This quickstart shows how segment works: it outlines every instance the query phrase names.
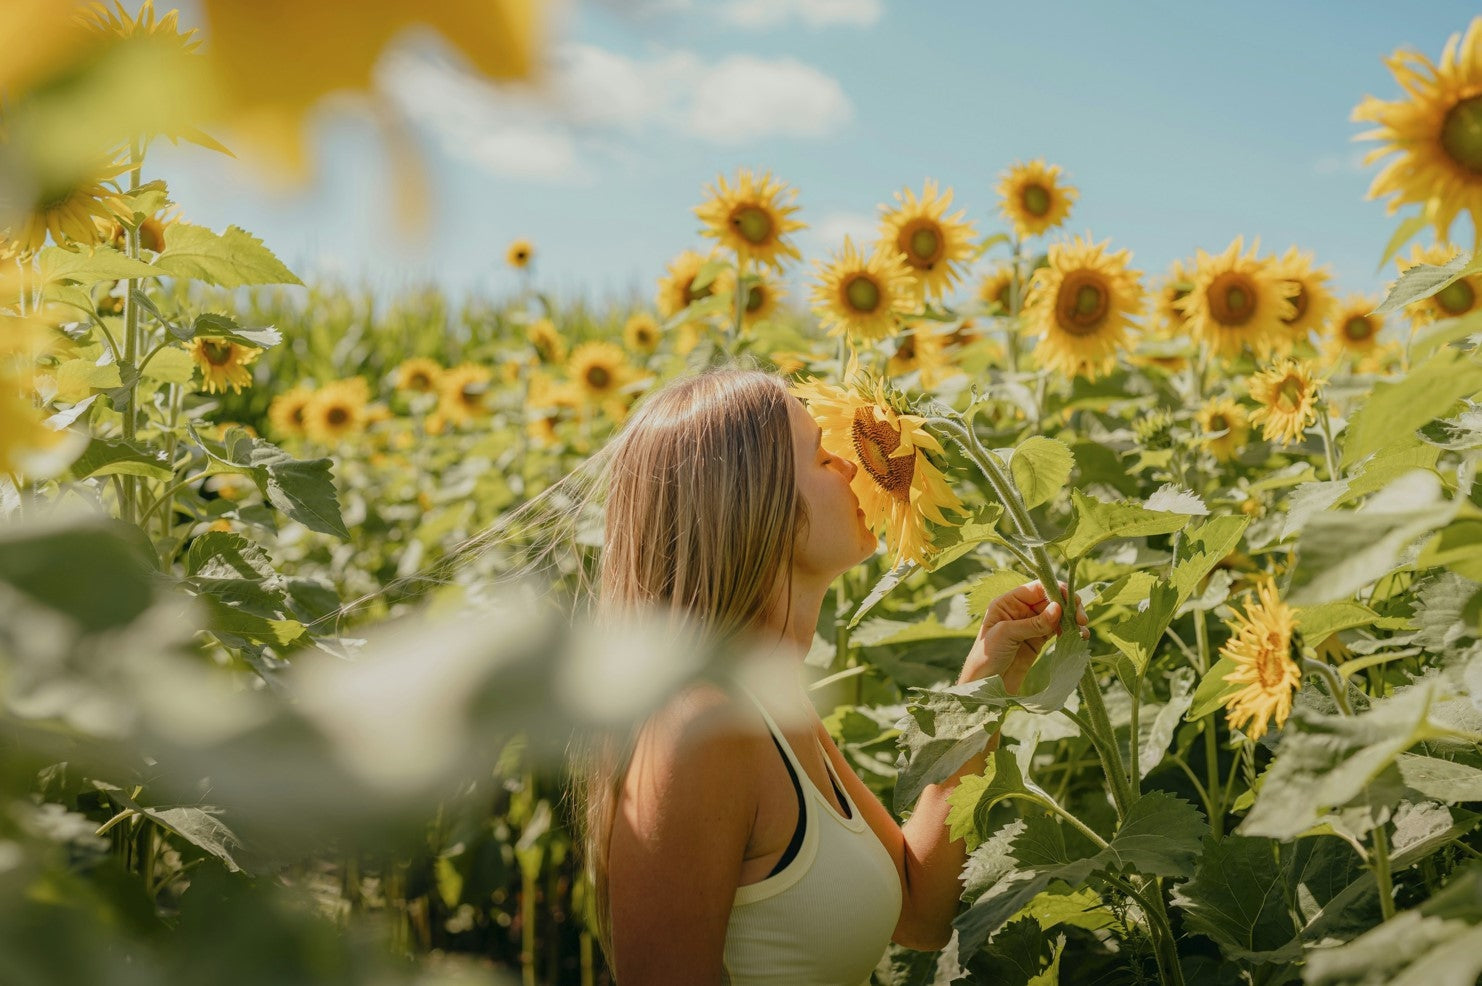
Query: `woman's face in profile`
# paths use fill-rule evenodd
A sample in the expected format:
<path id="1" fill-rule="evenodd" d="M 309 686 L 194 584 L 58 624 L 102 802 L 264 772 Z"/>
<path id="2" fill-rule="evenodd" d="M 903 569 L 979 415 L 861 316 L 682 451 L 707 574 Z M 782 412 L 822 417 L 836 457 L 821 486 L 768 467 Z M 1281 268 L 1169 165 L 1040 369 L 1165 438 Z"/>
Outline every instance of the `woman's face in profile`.
<path id="1" fill-rule="evenodd" d="M 798 399 L 789 398 L 789 411 L 794 449 L 796 484 L 807 510 L 809 521 L 795 549 L 794 566 L 797 571 L 819 575 L 829 581 L 842 572 L 869 557 L 879 546 L 876 537 L 868 528 L 857 497 L 849 485 L 858 467 L 850 461 L 830 454 L 820 443 L 821 430 Z"/>

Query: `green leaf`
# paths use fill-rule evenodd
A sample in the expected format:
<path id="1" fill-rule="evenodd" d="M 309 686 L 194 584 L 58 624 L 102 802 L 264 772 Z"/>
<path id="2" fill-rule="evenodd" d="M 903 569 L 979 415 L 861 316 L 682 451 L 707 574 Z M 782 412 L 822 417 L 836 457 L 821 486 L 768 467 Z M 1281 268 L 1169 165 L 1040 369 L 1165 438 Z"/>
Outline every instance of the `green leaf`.
<path id="1" fill-rule="evenodd" d="M 871 589 L 859 606 L 849 618 L 848 627 L 852 629 L 857 626 L 862 618 L 906 577 L 921 566 L 910 560 L 904 560 L 882 576 Z"/>
<path id="2" fill-rule="evenodd" d="M 1186 721 L 1196 721 L 1222 708 L 1230 697 L 1241 689 L 1241 684 L 1224 681 L 1225 676 L 1234 672 L 1239 667 L 1232 659 L 1220 657 L 1209 669 L 1201 679 L 1194 693 L 1191 705 L 1184 717 Z"/>
<path id="3" fill-rule="evenodd" d="M 1134 801 L 1115 836 L 1097 859 L 1121 868 L 1133 868 L 1144 875 L 1183 878 L 1194 876 L 1208 827 L 1201 813 L 1186 801 L 1165 792 L 1151 791 Z"/>
<path id="4" fill-rule="evenodd" d="M 219 636 L 230 646 L 241 646 L 239 639 L 282 646 L 292 642 L 304 634 L 305 626 L 296 620 L 271 618 L 235 606 L 220 596 L 230 590 L 218 583 L 207 585 L 198 597 L 207 613 L 207 630 Z M 240 589 L 251 589 L 259 584 L 238 580 Z"/>
<path id="5" fill-rule="evenodd" d="M 240 534 L 216 531 L 208 531 L 192 540 L 186 561 L 187 575 L 215 578 L 268 579 L 276 575 L 267 552 L 261 547 Z"/>
<path id="6" fill-rule="evenodd" d="M 1289 961 L 1301 956 L 1302 948 L 1293 941 L 1298 931 L 1287 908 L 1279 845 L 1267 839 L 1229 836 L 1223 839 L 1207 838 L 1193 879 L 1174 888 L 1174 904 L 1183 910 L 1187 929 L 1215 940 L 1227 958 L 1252 962 Z"/>
<path id="7" fill-rule="evenodd" d="M 248 435 L 240 429 L 232 429 L 228 434 L 227 456 L 218 455 L 192 430 L 191 434 L 206 454 L 216 461 L 250 477 L 273 506 L 311 530 L 349 540 L 341 515 L 336 491 L 330 476 L 332 459 L 299 460 L 268 442 Z"/>
<path id="8" fill-rule="evenodd" d="M 1413 754 L 1401 754 L 1396 761 L 1400 776 L 1406 785 L 1428 797 L 1447 804 L 1482 801 L 1482 770 L 1465 764 L 1436 757 Z"/>
<path id="9" fill-rule="evenodd" d="M 192 382 L 195 371 L 195 363 L 189 351 L 177 345 L 167 345 L 155 354 L 141 372 L 144 378 L 166 383 L 186 384 Z"/>
<path id="10" fill-rule="evenodd" d="M 150 578 L 158 566 L 154 548 L 138 527 L 110 519 L 90 519 L 66 523 L 26 518 L 25 523 L 0 526 L 0 579 L 22 595 L 71 619 L 86 632 L 93 633 L 124 627 L 139 617 L 155 598 Z"/>
<path id="11" fill-rule="evenodd" d="M 104 281 L 161 276 L 161 272 L 150 264 L 135 260 L 108 246 L 99 246 L 89 250 L 70 251 L 59 247 L 43 248 L 38 255 L 39 268 L 43 286 L 49 286 L 65 281 L 84 287 Z"/>
<path id="12" fill-rule="evenodd" d="M 907 715 L 898 723 L 901 733 L 898 742 L 902 750 L 893 802 L 898 812 L 910 807 L 928 784 L 939 783 L 949 777 L 985 748 L 991 733 L 1001 721 L 1006 708 L 1001 680 L 996 677 L 984 681 L 955 686 L 942 690 L 921 690 L 908 706 Z M 977 695 L 992 683 L 997 683 L 997 690 L 987 689 L 987 700 Z"/>
<path id="13" fill-rule="evenodd" d="M 1192 703 L 1194 671 L 1189 668 L 1181 668 L 1169 675 L 1170 687 L 1170 698 L 1168 702 L 1156 708 L 1156 712 L 1150 716 L 1146 707 L 1139 724 L 1139 767 L 1141 776 L 1146 777 L 1162 762 L 1179 723 Z"/>
<path id="14" fill-rule="evenodd" d="M 172 480 L 174 473 L 166 464 L 166 457 L 164 451 L 142 443 L 94 437 L 78 459 L 73 462 L 65 477 L 73 482 L 93 476 L 120 475 L 132 475 L 163 481 Z"/>
<path id="15" fill-rule="evenodd" d="M 1433 421 L 1421 430 L 1421 438 L 1428 443 L 1444 449 L 1459 451 L 1482 448 L 1482 404 L 1466 400 L 1462 411 L 1453 418 Z"/>
<path id="16" fill-rule="evenodd" d="M 1379 614 L 1367 606 L 1351 600 L 1344 599 L 1312 606 L 1294 608 L 1294 617 L 1303 639 L 1308 645 L 1316 646 L 1337 631 L 1358 627 L 1371 626 L 1380 618 Z"/>
<path id="17" fill-rule="evenodd" d="M 1044 715 L 1059 712 L 1074 691 L 1090 661 L 1089 643 L 1073 630 L 1067 630 L 1054 637 L 1048 652 L 1042 652 L 1025 676 L 1018 695 L 1010 697 L 1014 704 L 1032 713 Z M 995 676 L 990 681 L 999 681 Z"/>
<path id="18" fill-rule="evenodd" d="M 937 537 L 937 550 L 928 558 L 927 567 L 929 571 L 934 571 L 964 555 L 978 544 L 988 541 L 1003 544 L 1004 540 L 997 530 L 997 525 L 1003 514 L 1003 506 L 997 503 L 989 503 L 980 507 L 962 524 L 944 531 Z"/>
<path id="19" fill-rule="evenodd" d="M 1047 502 L 1064 489 L 1074 466 L 1074 457 L 1069 447 L 1062 442 L 1041 436 L 1033 436 L 1016 447 L 1010 461 L 1010 468 L 1014 482 L 1022 496 L 1026 507 L 1031 508 Z"/>
<path id="20" fill-rule="evenodd" d="M 156 272 L 182 279 L 192 279 L 225 288 L 270 284 L 302 284 L 300 280 L 291 272 L 254 236 L 235 226 L 229 226 L 224 233 L 218 234 L 204 227 L 185 223 L 176 223 L 171 226 L 166 250 L 155 259 Z"/>
<path id="21" fill-rule="evenodd" d="M 120 787 L 93 779 L 93 785 L 121 807 L 131 809 L 220 860 L 232 872 L 243 872 L 244 868 L 239 861 L 245 857 L 245 848 L 239 837 L 218 817 L 223 813 L 221 808 L 209 806 L 146 807 L 124 793 Z"/>
<path id="22" fill-rule="evenodd" d="M 1464 254 L 1460 254 L 1441 266 L 1417 264 L 1404 271 L 1374 314 L 1386 314 L 1434 295 L 1461 278 L 1482 272 L 1482 258 L 1475 259 Z"/>
<path id="23" fill-rule="evenodd" d="M 1146 601 L 1146 607 L 1100 629 L 1100 635 L 1108 640 L 1132 662 L 1139 676 L 1143 673 L 1175 613 L 1178 603 L 1177 589 L 1167 580 L 1159 578 L 1153 583 Z"/>
<path id="24" fill-rule="evenodd" d="M 1341 440 L 1343 466 L 1350 467 L 1365 457 L 1389 446 L 1418 443 L 1417 430 L 1436 418 L 1449 414 L 1454 405 L 1464 398 L 1474 398 L 1482 388 L 1482 365 L 1457 349 L 1443 346 L 1398 381 L 1379 381 L 1352 417 Z"/>
<path id="25" fill-rule="evenodd" d="M 1482 518 L 1472 517 L 1461 517 L 1453 520 L 1438 531 L 1422 550 L 1417 560 L 1418 567 L 1446 567 L 1456 574 L 1476 582 L 1482 582 Z"/>
<path id="26" fill-rule="evenodd" d="M 1175 553 L 1172 581 L 1177 591 L 1179 606 L 1196 594 L 1202 582 L 1217 565 L 1232 552 L 1239 543 L 1251 518 L 1243 516 L 1216 516 L 1186 529 Z"/>
<path id="27" fill-rule="evenodd" d="M 221 338 L 262 349 L 270 348 L 282 342 L 282 335 L 275 327 L 269 327 L 258 329 L 244 329 L 234 319 L 227 315 L 212 313 L 203 313 L 194 319 L 185 338 L 207 337 L 214 338 Z"/>
<path id="28" fill-rule="evenodd" d="M 1136 504 L 1126 502 L 1106 503 L 1087 496 L 1076 489 L 1072 493 L 1073 519 L 1067 533 L 1056 542 L 1068 560 L 1082 557 L 1099 544 L 1111 539 L 1137 537 L 1168 533 L 1182 529 L 1193 519 L 1190 515 L 1152 511 Z"/>
<path id="29" fill-rule="evenodd" d="M 948 797 L 949 809 L 947 820 L 950 836 L 953 840 L 965 838 L 969 852 L 982 843 L 982 834 L 988 830 L 988 816 L 992 808 L 1005 798 L 1024 794 L 1026 789 L 1017 759 L 1011 752 L 999 748 L 988 758 L 984 773 L 962 778 Z"/>
<path id="30" fill-rule="evenodd" d="M 1013 570 L 995 570 L 984 575 L 974 582 L 967 594 L 966 601 L 969 614 L 976 619 L 981 619 L 993 601 L 1000 596 L 1034 580 L 1030 577 Z"/>
<path id="31" fill-rule="evenodd" d="M 131 192 L 127 191 L 120 194 L 120 198 L 128 209 L 137 217 L 137 221 L 128 225 L 134 225 L 174 204 L 169 200 L 167 186 L 163 180 L 156 179 L 140 185 L 138 189 Z"/>
<path id="32" fill-rule="evenodd" d="M 1404 244 L 1413 238 L 1430 223 L 1429 218 L 1422 212 L 1405 218 L 1396 228 L 1387 244 L 1376 271 L 1382 270 L 1397 253 Z"/>

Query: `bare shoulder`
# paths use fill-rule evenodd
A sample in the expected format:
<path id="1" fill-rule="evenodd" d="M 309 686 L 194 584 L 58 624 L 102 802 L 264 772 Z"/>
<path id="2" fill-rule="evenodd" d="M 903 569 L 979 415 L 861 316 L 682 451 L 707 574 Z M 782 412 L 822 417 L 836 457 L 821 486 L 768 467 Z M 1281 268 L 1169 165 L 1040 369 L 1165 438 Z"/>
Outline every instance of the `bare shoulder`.
<path id="1" fill-rule="evenodd" d="M 761 750 L 767 739 L 766 729 L 757 711 L 744 697 L 713 682 L 692 682 L 674 694 L 649 718 L 640 734 L 640 746 L 649 745 L 650 752 L 677 758 L 707 760 L 747 754 Z"/>

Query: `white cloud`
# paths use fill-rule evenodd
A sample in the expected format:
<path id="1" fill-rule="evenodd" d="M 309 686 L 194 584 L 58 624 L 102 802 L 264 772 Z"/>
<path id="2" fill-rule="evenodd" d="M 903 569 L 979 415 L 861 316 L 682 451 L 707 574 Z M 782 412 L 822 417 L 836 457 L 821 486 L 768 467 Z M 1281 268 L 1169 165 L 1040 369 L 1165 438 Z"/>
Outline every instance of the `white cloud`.
<path id="1" fill-rule="evenodd" d="M 757 29 L 777 27 L 797 18 L 811 27 L 823 27 L 837 25 L 868 27 L 878 22 L 884 11 L 883 0 L 731 0 L 721 9 L 722 18 L 738 26 Z"/>
<path id="2" fill-rule="evenodd" d="M 688 120 L 694 133 L 718 143 L 742 143 L 769 136 L 821 137 L 837 132 L 852 116 L 852 108 L 838 81 L 816 69 L 792 59 L 763 60 L 749 56 L 732 56 L 697 78 Z"/>

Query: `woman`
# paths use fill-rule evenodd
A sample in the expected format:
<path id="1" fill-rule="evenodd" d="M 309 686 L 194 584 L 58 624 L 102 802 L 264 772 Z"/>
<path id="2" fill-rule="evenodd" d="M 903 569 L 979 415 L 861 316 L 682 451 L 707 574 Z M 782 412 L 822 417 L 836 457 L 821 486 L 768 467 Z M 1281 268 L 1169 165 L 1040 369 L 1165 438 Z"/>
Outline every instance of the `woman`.
<path id="1" fill-rule="evenodd" d="M 585 841 L 604 945 L 620 986 L 778 983 L 853 986 L 867 982 L 890 941 L 920 950 L 945 946 L 960 897 L 965 844 L 947 838 L 947 797 L 960 777 L 983 771 L 981 754 L 941 784 L 929 786 L 902 827 L 847 764 L 820 721 L 795 670 L 790 687 L 760 695 L 740 684 L 707 681 L 684 688 L 626 739 L 589 760 L 583 780 Z M 849 483 L 857 467 L 821 448 L 819 427 L 778 377 L 729 368 L 678 381 L 650 398 L 617 438 L 609 473 L 599 607 L 608 617 L 655 607 L 688 614 L 717 642 L 745 640 L 790 657 L 797 669 L 812 643 L 824 594 L 834 579 L 878 548 Z M 1058 628 L 1060 609 L 1035 582 L 996 599 L 964 661 L 959 683 L 997 674 L 1016 689 L 1041 645 Z"/>

